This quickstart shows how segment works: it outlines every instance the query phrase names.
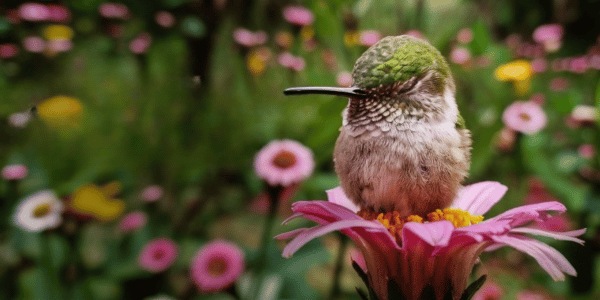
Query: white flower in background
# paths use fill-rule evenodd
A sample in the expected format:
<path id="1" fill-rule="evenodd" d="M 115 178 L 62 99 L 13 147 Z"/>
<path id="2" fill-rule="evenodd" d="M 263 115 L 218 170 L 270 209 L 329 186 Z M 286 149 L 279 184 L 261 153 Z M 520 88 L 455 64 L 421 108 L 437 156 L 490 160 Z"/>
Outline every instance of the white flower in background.
<path id="1" fill-rule="evenodd" d="M 34 232 L 38 232 L 59 226 L 62 221 L 61 214 L 63 210 L 63 205 L 54 192 L 49 190 L 45 190 L 36 193 L 22 200 L 17 207 L 14 217 L 14 221 L 17 226 L 27 231 Z"/>

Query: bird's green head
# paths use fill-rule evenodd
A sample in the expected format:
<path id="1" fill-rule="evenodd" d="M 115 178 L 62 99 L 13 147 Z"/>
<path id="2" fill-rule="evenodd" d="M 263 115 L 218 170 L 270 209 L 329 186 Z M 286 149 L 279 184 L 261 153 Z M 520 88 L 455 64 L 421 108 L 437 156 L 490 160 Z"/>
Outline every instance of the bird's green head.
<path id="1" fill-rule="evenodd" d="M 353 76 L 354 86 L 363 89 L 368 89 L 402 83 L 414 84 L 430 73 L 436 81 L 435 84 L 442 92 L 447 79 L 451 76 L 448 65 L 441 53 L 426 41 L 407 35 L 393 36 L 384 38 L 364 52 L 356 62 L 353 71 Z"/>

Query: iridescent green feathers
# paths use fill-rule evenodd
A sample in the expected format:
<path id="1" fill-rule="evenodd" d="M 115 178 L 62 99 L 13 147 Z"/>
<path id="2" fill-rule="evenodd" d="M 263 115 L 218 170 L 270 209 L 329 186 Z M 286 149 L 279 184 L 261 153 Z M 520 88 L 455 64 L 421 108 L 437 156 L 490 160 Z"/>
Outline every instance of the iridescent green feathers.
<path id="1" fill-rule="evenodd" d="M 423 40 L 405 35 L 384 38 L 367 50 L 356 62 L 353 71 L 353 75 L 354 85 L 361 88 L 369 88 L 405 81 L 415 76 L 423 74 L 429 70 L 433 70 L 446 79 L 450 74 L 448 65 L 440 52 L 427 42 Z"/>

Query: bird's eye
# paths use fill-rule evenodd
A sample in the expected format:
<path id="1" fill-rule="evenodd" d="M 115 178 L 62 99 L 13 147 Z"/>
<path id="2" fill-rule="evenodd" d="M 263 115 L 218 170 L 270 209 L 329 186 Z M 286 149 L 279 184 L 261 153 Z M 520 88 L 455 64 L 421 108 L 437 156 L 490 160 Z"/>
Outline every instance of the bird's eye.
<path id="1" fill-rule="evenodd" d="M 398 91 L 400 93 L 406 93 L 412 90 L 416 85 L 419 81 L 420 78 L 417 77 L 413 77 L 403 83 L 400 87 Z"/>

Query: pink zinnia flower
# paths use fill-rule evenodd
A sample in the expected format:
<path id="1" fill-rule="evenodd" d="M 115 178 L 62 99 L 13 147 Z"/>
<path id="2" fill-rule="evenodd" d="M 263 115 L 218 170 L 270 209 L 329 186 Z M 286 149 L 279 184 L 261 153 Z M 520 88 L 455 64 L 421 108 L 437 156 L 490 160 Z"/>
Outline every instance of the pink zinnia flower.
<path id="1" fill-rule="evenodd" d="M 304 7 L 300 6 L 288 6 L 283 9 L 283 16 L 286 21 L 294 25 L 303 26 L 311 25 L 314 20 L 314 16 L 312 12 L 308 9 Z"/>
<path id="2" fill-rule="evenodd" d="M 0 58 L 4 59 L 11 58 L 15 56 L 19 53 L 19 49 L 16 45 L 11 43 L 6 43 L 8 44 L 0 44 Z"/>
<path id="3" fill-rule="evenodd" d="M 548 24 L 537 27 L 533 33 L 533 39 L 538 43 L 543 45 L 547 52 L 554 52 L 560 48 L 564 30 L 561 24 Z"/>
<path id="4" fill-rule="evenodd" d="M 530 223 L 547 219 L 551 213 L 565 213 L 566 207 L 557 201 L 517 207 L 485 221 L 477 223 L 487 211 L 501 199 L 508 188 L 496 182 L 482 182 L 461 188 L 450 209 L 444 209 L 444 213 L 451 213 L 450 217 L 423 223 L 408 220 L 399 228 L 390 226 L 393 215 L 389 217 L 381 213 L 382 221 L 364 219 L 357 214 L 357 207 L 350 206 L 351 201 L 347 198 L 339 187 L 328 192 L 328 201 L 300 201 L 293 204 L 294 215 L 287 220 L 302 217 L 318 223 L 315 227 L 298 229 L 279 235 L 277 239 L 292 239 L 283 250 L 283 257 L 289 257 L 309 241 L 333 231 L 339 231 L 351 238 L 360 249 L 366 261 L 369 288 L 381 299 L 387 299 L 389 285 L 398 287 L 406 299 L 419 299 L 427 286 L 431 286 L 438 300 L 450 295 L 455 299 L 459 299 L 467 285 L 468 277 L 481 252 L 507 246 L 531 255 L 554 280 L 565 280 L 565 274 L 576 276 L 576 271 L 563 255 L 551 247 L 528 236 L 535 235 L 584 244 L 582 240 L 576 238 L 584 233 L 585 229 L 566 232 L 557 232 L 528 227 Z M 427 216 L 432 219 L 443 212 L 439 210 Z"/>
<path id="5" fill-rule="evenodd" d="M 341 71 L 343 72 L 338 73 L 336 79 L 337 84 L 342 87 L 349 87 L 351 86 L 353 82 L 352 73 L 345 71 Z"/>
<path id="6" fill-rule="evenodd" d="M 531 65 L 533 72 L 538 73 L 546 72 L 548 63 L 547 63 L 546 59 L 542 58 L 536 58 L 531 61 Z"/>
<path id="7" fill-rule="evenodd" d="M 487 281 L 481 288 L 473 297 L 472 300 L 499 300 L 502 298 L 503 292 L 501 286 L 494 282 Z"/>
<path id="8" fill-rule="evenodd" d="M 138 263 L 142 269 L 146 270 L 153 273 L 158 273 L 163 271 L 170 267 L 175 262 L 178 253 L 177 246 L 174 242 L 166 238 L 159 238 L 151 241 L 143 247 L 138 258 Z"/>
<path id="9" fill-rule="evenodd" d="M 145 187 L 142 191 L 140 197 L 141 195 L 142 200 L 146 202 L 155 202 L 161 198 L 162 198 L 164 192 L 161 186 L 157 185 L 152 185 Z"/>
<path id="10" fill-rule="evenodd" d="M 463 47 L 456 47 L 451 51 L 450 55 L 450 59 L 453 63 L 461 65 L 466 63 L 471 59 L 471 55 L 468 49 L 467 49 Z"/>
<path id="11" fill-rule="evenodd" d="M 375 30 L 365 30 L 360 32 L 359 39 L 359 43 L 364 46 L 369 47 L 373 45 L 379 41 L 382 38 L 381 33 Z"/>
<path id="12" fill-rule="evenodd" d="M 263 147 L 257 154 L 254 161 L 254 168 L 257 175 L 269 184 L 273 186 L 279 185 L 286 186 L 303 181 L 312 174 L 314 167 L 314 161 L 312 151 L 298 142 L 291 140 L 275 140 Z"/>
<path id="13" fill-rule="evenodd" d="M 526 134 L 533 134 L 538 132 L 546 126 L 547 118 L 545 113 L 539 105 L 528 101 L 527 102 L 521 101 L 516 101 L 506 108 L 502 118 L 505 125 L 512 130 Z"/>
<path id="14" fill-rule="evenodd" d="M 42 4 L 36 3 L 25 3 L 20 5 L 18 10 L 20 18 L 27 21 L 33 22 L 46 21 L 50 16 L 50 11 L 47 6 Z"/>
<path id="15" fill-rule="evenodd" d="M 232 243 L 222 240 L 217 240 L 209 243 L 200 249 L 192 260 L 190 270 L 191 279 L 201 292 L 207 293 L 218 292 L 232 285 L 239 277 L 243 273 L 245 265 L 243 252 L 239 247 Z"/>
<path id="16" fill-rule="evenodd" d="M 166 28 L 170 28 L 171 27 L 175 24 L 176 20 L 174 16 L 170 12 L 166 11 L 160 11 L 155 14 L 155 22 L 162 27 Z"/>
<path id="17" fill-rule="evenodd" d="M 130 43 L 129 46 L 130 51 L 135 54 L 142 54 L 146 52 L 150 46 L 152 42 L 152 39 L 149 33 L 145 32 L 144 32 L 135 37 Z"/>
<path id="18" fill-rule="evenodd" d="M 581 57 L 572 58 L 569 62 L 569 69 L 571 72 L 578 73 L 578 74 L 585 73 L 589 67 L 588 62 L 586 57 L 583 56 Z"/>
<path id="19" fill-rule="evenodd" d="M 70 12 L 68 8 L 62 5 L 50 4 L 47 5 L 48 13 L 49 13 L 48 20 L 55 22 L 64 23 L 69 21 L 71 16 Z"/>
<path id="20" fill-rule="evenodd" d="M 46 46 L 46 41 L 42 38 L 38 36 L 29 36 L 24 38 L 22 42 L 23 46 L 24 49 L 30 52 L 35 53 L 39 53 L 43 52 Z"/>
<path id="21" fill-rule="evenodd" d="M 136 212 L 131 212 L 125 215 L 121 220 L 119 224 L 119 228 L 121 232 L 127 233 L 135 231 L 141 228 L 146 225 L 147 221 L 147 217 L 145 213 L 140 211 L 134 211 Z"/>
<path id="22" fill-rule="evenodd" d="M 278 56 L 278 63 L 283 66 L 290 69 L 298 72 L 304 69 L 305 65 L 305 60 L 301 57 L 295 56 L 288 52 L 284 52 Z"/>
<path id="23" fill-rule="evenodd" d="M 71 40 L 66 40 L 60 39 L 62 40 L 51 40 L 47 42 L 47 49 L 52 53 L 68 52 L 73 46 L 73 44 Z"/>
<path id="24" fill-rule="evenodd" d="M 3 168 L 1 172 L 2 174 L 3 179 L 8 180 L 20 180 L 24 178 L 28 175 L 28 169 L 25 165 L 19 164 L 11 164 L 13 165 L 8 165 Z"/>
<path id="25" fill-rule="evenodd" d="M 466 44 L 470 43 L 473 39 L 473 33 L 471 29 L 469 28 L 463 28 L 458 31 L 456 38 L 459 43 Z"/>
<path id="26" fill-rule="evenodd" d="M 120 3 L 107 2 L 100 5 L 98 9 L 100 15 L 106 18 L 113 19 L 119 19 L 126 20 L 129 16 L 129 11 L 128 7 L 124 4 Z"/>
<path id="27" fill-rule="evenodd" d="M 590 144 L 583 144 L 578 147 L 578 152 L 581 157 L 588 159 L 590 159 L 594 157 L 596 153 L 594 145 Z"/>
<path id="28" fill-rule="evenodd" d="M 263 31 L 258 31 L 254 32 L 244 28 L 237 28 L 233 33 L 233 37 L 236 43 L 242 46 L 247 47 L 252 47 L 261 45 L 265 43 L 268 39 L 267 34 Z"/>

